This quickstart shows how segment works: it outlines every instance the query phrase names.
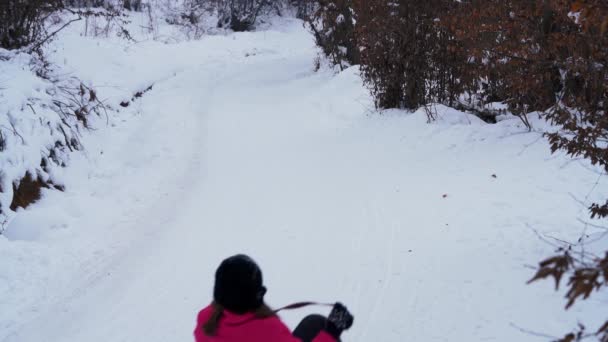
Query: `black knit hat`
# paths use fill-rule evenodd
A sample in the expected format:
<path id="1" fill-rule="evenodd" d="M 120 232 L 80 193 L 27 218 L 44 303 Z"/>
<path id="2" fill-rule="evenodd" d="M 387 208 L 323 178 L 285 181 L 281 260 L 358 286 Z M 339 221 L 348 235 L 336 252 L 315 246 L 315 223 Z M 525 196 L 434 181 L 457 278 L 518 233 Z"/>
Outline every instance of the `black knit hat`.
<path id="1" fill-rule="evenodd" d="M 263 303 L 263 298 L 267 290 L 263 285 L 263 279 L 261 270 L 254 260 L 247 256 L 240 254 L 228 258 L 223 261 L 218 268 L 215 275 L 214 297 L 214 301 L 229 311 L 240 314 L 253 311 L 259 308 Z"/>

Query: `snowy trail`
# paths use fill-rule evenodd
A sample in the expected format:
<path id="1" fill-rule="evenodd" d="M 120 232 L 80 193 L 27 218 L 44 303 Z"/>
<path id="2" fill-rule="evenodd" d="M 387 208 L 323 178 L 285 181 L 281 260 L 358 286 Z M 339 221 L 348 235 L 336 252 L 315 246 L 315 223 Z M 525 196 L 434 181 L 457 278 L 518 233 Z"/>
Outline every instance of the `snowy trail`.
<path id="1" fill-rule="evenodd" d="M 83 201 L 82 206 L 95 205 L 95 201 L 117 201 L 101 212 L 80 214 L 75 222 L 103 227 L 99 258 L 86 253 L 52 300 L 0 338 L 3 342 L 50 341 L 190 341 L 196 311 L 209 302 L 214 269 L 222 258 L 238 252 L 250 253 L 262 266 L 269 291 L 267 299 L 273 307 L 301 300 L 345 301 L 357 316 L 355 328 L 344 337 L 348 341 L 535 341 L 539 339 L 511 328 L 510 323 L 556 334 L 575 322 L 580 312 L 562 313 L 562 300 L 547 286 L 526 287 L 531 271 L 524 267 L 552 250 L 537 240 L 526 223 L 552 231 L 562 222 L 573 222 L 578 209 L 566 193 L 582 194 L 595 179 L 592 174 L 581 177 L 581 166 L 574 165 L 556 173 L 563 161 L 541 161 L 549 155 L 543 143 L 521 154 L 524 145 L 538 139 L 533 135 L 511 135 L 512 127 L 487 127 L 480 124 L 427 125 L 422 116 L 366 116 L 370 102 L 353 68 L 337 76 L 310 71 L 314 54 L 309 37 L 295 22 L 283 32 L 236 35 L 237 43 L 223 36 L 183 46 L 193 50 L 176 58 L 186 65 L 160 83 L 140 101 L 140 116 L 118 133 L 107 133 L 123 140 L 106 150 L 88 186 L 89 198 L 74 192 L 72 201 Z M 289 312 L 284 317 L 292 327 L 306 312 Z M 539 205 L 520 205 L 523 198 Z M 573 185 L 573 175 L 584 180 Z M 221 53 L 237 57 L 222 59 Z M 513 163 L 528 165 L 524 170 Z"/>

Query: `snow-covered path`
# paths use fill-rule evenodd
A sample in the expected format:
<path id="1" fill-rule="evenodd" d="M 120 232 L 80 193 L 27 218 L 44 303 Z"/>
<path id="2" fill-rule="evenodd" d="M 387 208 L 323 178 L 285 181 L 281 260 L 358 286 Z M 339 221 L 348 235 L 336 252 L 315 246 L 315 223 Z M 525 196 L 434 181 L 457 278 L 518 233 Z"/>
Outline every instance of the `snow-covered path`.
<path id="1" fill-rule="evenodd" d="M 140 53 L 150 56 L 150 72 L 163 64 L 154 88 L 137 103 L 139 115 L 98 138 L 113 143 L 89 149 L 90 158 L 75 163 L 96 162 L 95 168 L 85 175 L 68 177 L 81 187 L 64 194 L 48 194 L 47 199 L 21 215 L 20 228 L 37 221 L 59 208 L 66 208 L 56 221 L 69 221 L 68 228 L 47 233 L 57 249 L 39 253 L 41 261 L 58 252 L 62 260 L 39 267 L 62 272 L 59 280 L 52 274 L 34 288 L 46 293 L 25 300 L 1 325 L 7 328 L 0 338 L 4 342 L 49 341 L 190 341 L 196 311 L 210 300 L 213 271 L 222 258 L 241 251 L 250 254 L 262 265 L 272 307 L 302 300 L 344 301 L 356 315 L 355 328 L 344 337 L 348 341 L 535 341 L 539 338 L 520 332 L 513 325 L 558 335 L 582 317 L 579 311 L 562 312 L 563 303 L 548 284 L 525 286 L 533 271 L 525 267 L 550 253 L 553 248 L 539 241 L 530 227 L 563 238 L 574 237 L 580 230 L 576 217 L 585 215 L 568 194 L 584 197 L 598 177 L 578 163 L 564 164 L 565 158 L 550 158 L 546 144 L 535 134 L 521 134 L 514 121 L 490 127 L 454 111 L 442 110 L 443 121 L 428 126 L 422 114 L 369 114 L 371 104 L 354 67 L 336 76 L 328 72 L 312 73 L 313 50 L 310 38 L 295 21 L 278 32 L 263 32 L 211 38 L 181 45 L 177 57 L 170 46 L 154 45 Z M 1 241 L 0 248 L 38 248 L 35 242 L 16 239 Z M 292 327 L 306 312 L 289 312 L 284 317 Z M 70 172 L 83 172 L 85 165 Z"/>

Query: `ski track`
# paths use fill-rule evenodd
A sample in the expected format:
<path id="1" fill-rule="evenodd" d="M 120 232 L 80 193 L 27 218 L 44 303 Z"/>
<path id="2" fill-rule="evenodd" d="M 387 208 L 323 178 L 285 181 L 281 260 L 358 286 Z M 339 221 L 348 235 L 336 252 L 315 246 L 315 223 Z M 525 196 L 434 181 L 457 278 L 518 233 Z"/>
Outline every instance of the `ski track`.
<path id="1" fill-rule="evenodd" d="M 370 340 L 370 327 L 381 325 L 378 322 L 379 313 L 385 301 L 385 298 L 392 280 L 393 276 L 394 245 L 396 237 L 396 228 L 395 224 L 389 224 L 391 228 L 386 241 L 385 240 L 386 246 L 384 246 L 386 253 L 384 264 L 384 270 L 382 276 L 378 281 L 381 285 L 378 292 L 375 296 L 374 302 L 371 311 L 367 320 L 370 324 L 366 324 L 361 336 L 357 336 L 357 340 L 364 341 Z M 374 227 L 382 229 L 380 210 L 377 207 L 374 211 Z M 377 233 L 376 236 L 380 236 L 382 235 Z"/>
<path id="2" fill-rule="evenodd" d="M 269 291 L 268 302 L 275 307 L 302 300 L 344 301 L 356 315 L 355 327 L 343 337 L 347 341 L 538 341 L 538 337 L 522 334 L 509 323 L 558 334 L 581 318 L 582 307 L 564 313 L 562 299 L 548 286 L 525 286 L 531 272 L 522 265 L 534 262 L 552 251 L 550 246 L 543 246 L 525 224 L 552 229 L 578 211 L 577 205 L 560 206 L 568 197 L 551 189 L 585 193 L 580 185 L 570 184 L 574 176 L 580 177 L 582 166 L 575 164 L 552 176 L 560 161 L 532 164 L 548 154 L 547 144 L 527 145 L 525 154 L 520 151 L 531 135 L 500 137 L 500 127 L 472 126 L 471 122 L 450 126 L 426 124 L 421 116 L 366 116 L 371 103 L 353 68 L 335 77 L 331 72 L 311 72 L 315 52 L 311 39 L 295 21 L 279 32 L 242 34 L 183 44 L 173 71 L 154 76 L 155 88 L 133 104 L 136 114 L 104 138 L 117 142 L 104 150 L 86 178 L 89 185 L 65 194 L 53 194 L 22 216 L 25 223 L 45 202 L 74 203 L 77 214 L 70 229 L 81 227 L 91 236 L 69 263 L 71 275 L 60 279 L 49 277 L 48 294 L 39 298 L 39 306 L 8 325 L 9 331 L 0 334 L 1 342 L 67 341 L 190 341 L 197 310 L 209 303 L 215 267 L 224 257 L 241 252 L 251 254 L 262 266 Z M 311 309 L 284 313 L 284 319 L 292 328 Z M 515 160 L 530 166 L 530 171 L 510 166 Z M 534 209 L 516 202 L 523 198 L 539 206 Z M 588 175 L 584 182 L 591 184 L 596 177 Z M 88 153 L 97 156 L 100 151 L 93 147 Z"/>

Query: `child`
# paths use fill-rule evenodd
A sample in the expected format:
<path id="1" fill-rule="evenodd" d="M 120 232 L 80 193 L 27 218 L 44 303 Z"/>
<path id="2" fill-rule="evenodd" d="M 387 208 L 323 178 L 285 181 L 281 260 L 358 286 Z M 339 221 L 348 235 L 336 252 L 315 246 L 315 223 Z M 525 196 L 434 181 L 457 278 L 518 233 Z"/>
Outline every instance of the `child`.
<path id="1" fill-rule="evenodd" d="M 263 285 L 262 272 L 256 263 L 249 257 L 245 255 L 235 255 L 223 261 L 215 273 L 214 298 L 212 304 L 202 310 L 198 315 L 194 336 L 196 342 L 334 342 L 339 341 L 342 331 L 349 329 L 353 322 L 353 317 L 343 305 L 339 303 L 335 304 L 328 318 L 318 315 L 310 315 L 302 321 L 292 334 L 287 327 L 279 318 L 276 313 L 263 302 L 266 289 Z"/>

